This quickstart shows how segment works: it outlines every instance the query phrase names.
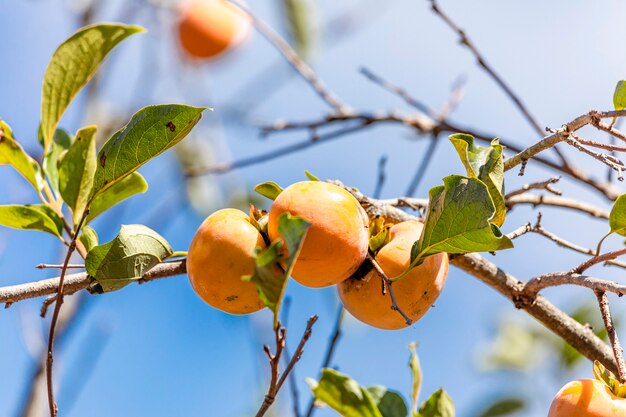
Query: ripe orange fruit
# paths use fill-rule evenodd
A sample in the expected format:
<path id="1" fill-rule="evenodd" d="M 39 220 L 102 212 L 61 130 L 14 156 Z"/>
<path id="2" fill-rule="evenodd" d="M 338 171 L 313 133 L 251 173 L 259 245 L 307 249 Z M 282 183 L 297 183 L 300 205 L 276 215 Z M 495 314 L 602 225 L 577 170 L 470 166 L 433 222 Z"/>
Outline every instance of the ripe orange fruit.
<path id="1" fill-rule="evenodd" d="M 251 24 L 250 19 L 240 9 L 224 0 L 192 0 L 183 6 L 177 27 L 180 43 L 184 51 L 193 58 L 212 58 L 218 56 L 226 50 L 241 43 L 249 31 Z"/>
<path id="2" fill-rule="evenodd" d="M 373 269 L 363 279 L 351 278 L 339 284 L 338 289 L 339 296 L 345 308 L 357 319 L 369 325 L 377 328 L 391 330 L 403 328 L 407 326 L 406 322 L 398 312 L 391 309 L 391 299 L 388 291 L 383 296 L 381 276 Z M 415 321 L 422 317 L 432 305 L 442 290 L 448 273 L 448 256 L 444 252 L 426 258 L 422 264 L 411 270 L 408 275 L 392 284 L 397 303 L 402 310 L 411 320 Z M 403 273 L 410 263 L 410 254 L 413 243 L 420 238 L 423 227 L 422 223 L 415 221 L 406 221 L 395 225 L 390 228 L 390 241 L 376 254 L 376 260 L 389 278 Z"/>
<path id="3" fill-rule="evenodd" d="M 292 270 L 292 277 L 302 285 L 318 288 L 336 284 L 346 279 L 357 270 L 367 255 L 368 247 L 368 233 L 369 221 L 367 215 L 356 199 L 347 191 L 335 185 L 319 181 L 303 181 L 291 185 L 281 192 L 270 209 L 268 223 L 268 234 L 272 241 L 281 238 L 278 229 L 278 219 L 282 213 L 288 212 L 295 216 L 300 216 L 311 223 L 299 255 Z"/>
<path id="4" fill-rule="evenodd" d="M 252 254 L 256 246 L 266 248 L 261 234 L 251 223 L 248 215 L 238 209 L 222 209 L 212 214 L 202 223 L 194 237 L 189 249 L 186 263 L 188 276 L 193 289 L 206 303 L 220 310 L 233 314 L 246 314 L 260 310 L 265 306 L 258 297 L 256 287 L 253 283 L 242 281 L 242 275 L 252 275 L 255 271 L 255 261 Z"/>
<path id="5" fill-rule="evenodd" d="M 611 391 L 607 385 L 600 381 L 589 379 L 583 379 L 570 382 L 563 387 L 556 395 L 551 405 L 548 417 L 622 417 L 626 416 L 626 399 L 615 396 Z"/>

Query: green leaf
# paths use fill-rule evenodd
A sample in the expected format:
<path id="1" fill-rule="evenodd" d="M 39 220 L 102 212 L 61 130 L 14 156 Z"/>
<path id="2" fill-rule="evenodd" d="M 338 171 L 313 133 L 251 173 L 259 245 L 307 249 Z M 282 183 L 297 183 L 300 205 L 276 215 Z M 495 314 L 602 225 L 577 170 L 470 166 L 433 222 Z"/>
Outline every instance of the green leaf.
<path id="1" fill-rule="evenodd" d="M 89 226 L 83 226 L 81 230 L 81 234 L 79 236 L 79 240 L 84 246 L 88 253 L 91 249 L 97 246 L 99 241 L 98 236 L 95 230 Z"/>
<path id="2" fill-rule="evenodd" d="M 429 209 L 425 222 L 424 232 L 417 243 L 412 248 L 410 269 L 420 263 L 426 256 L 442 252 L 455 253 L 462 253 L 500 250 L 514 247 L 511 240 L 500 232 L 498 227 L 490 223 L 495 213 L 493 203 L 485 184 L 479 180 L 456 175 L 443 178 L 444 185 L 432 188 L 429 193 Z"/>
<path id="3" fill-rule="evenodd" d="M 98 24 L 82 28 L 59 46 L 52 56 L 44 75 L 42 92 L 41 123 L 44 148 L 44 153 L 47 153 L 56 128 L 63 114 L 73 99 L 95 73 L 104 59 L 111 50 L 124 39 L 133 34 L 144 31 L 142 27 L 117 24 Z"/>
<path id="4" fill-rule="evenodd" d="M 407 417 L 408 411 L 405 401 L 399 393 L 389 390 L 383 386 L 373 386 L 367 388 L 382 416 L 385 417 Z"/>
<path id="5" fill-rule="evenodd" d="M 275 200 L 278 196 L 284 189 L 274 182 L 265 182 L 255 186 L 254 190 L 259 194 L 271 200 Z"/>
<path id="6" fill-rule="evenodd" d="M 62 237 L 63 223 L 62 219 L 49 207 L 44 205 L 29 205 L 25 206 L 15 205 L 0 206 L 0 225 L 12 228 L 26 230 L 36 230 L 50 233 L 58 237 Z"/>
<path id="7" fill-rule="evenodd" d="M 72 211 L 74 223 L 76 226 L 80 221 L 86 208 L 91 189 L 96 168 L 96 142 L 95 138 L 96 126 L 89 126 L 78 131 L 76 135 L 76 139 L 60 162 L 58 167 L 59 183 L 59 190 L 62 197 Z"/>
<path id="8" fill-rule="evenodd" d="M 282 0 L 287 20 L 290 37 L 294 48 L 302 58 L 307 59 L 310 55 L 315 42 L 315 25 L 312 18 L 315 14 L 312 8 L 313 2 L 306 0 Z"/>
<path id="9" fill-rule="evenodd" d="M 409 366 L 411 371 L 412 381 L 411 397 L 412 401 L 412 410 L 417 410 L 417 406 L 422 383 L 422 375 L 421 366 L 417 354 L 416 349 L 416 345 L 414 342 L 409 344 L 410 355 Z"/>
<path id="10" fill-rule="evenodd" d="M 504 173 L 503 148 L 499 143 L 499 139 L 494 139 L 489 147 L 482 147 L 474 144 L 474 137 L 471 135 L 458 133 L 450 136 L 449 139 L 455 147 L 467 172 L 467 177 L 479 179 L 486 184 L 496 209 L 494 216 L 491 220 L 492 223 L 499 227 L 504 223 L 506 212 L 506 208 L 504 200 Z"/>
<path id="11" fill-rule="evenodd" d="M 141 278 L 143 274 L 168 257 L 174 252 L 166 240 L 156 232 L 143 225 L 122 225 L 119 233 L 111 242 L 92 248 L 85 260 L 85 265 L 87 272 L 97 283 L 96 290 L 104 292 L 115 291 Z"/>
<path id="12" fill-rule="evenodd" d="M 626 80 L 619 80 L 616 85 L 614 93 L 613 100 L 615 110 L 623 110 L 626 106 Z"/>
<path id="13" fill-rule="evenodd" d="M 619 196 L 614 203 L 609 216 L 609 223 L 611 232 L 616 233 L 622 236 L 626 236 L 626 194 Z"/>
<path id="14" fill-rule="evenodd" d="M 200 108 L 176 104 L 146 106 L 133 115 L 128 124 L 113 135 L 104 145 L 98 155 L 98 161 L 92 193 L 90 200 L 127 176 L 151 159 L 178 143 L 187 135 L 200 119 L 205 108 Z"/>
<path id="15" fill-rule="evenodd" d="M 306 170 L 305 169 L 304 173 L 307 178 L 311 181 L 320 181 L 320 179 L 312 173 L 310 171 Z"/>
<path id="16" fill-rule="evenodd" d="M 278 324 L 279 311 L 289 275 L 290 275 L 305 238 L 306 233 L 311 224 L 300 217 L 292 216 L 288 213 L 283 213 L 278 220 L 278 230 L 283 239 L 275 241 L 265 250 L 257 250 L 255 255 L 256 261 L 256 266 L 254 275 L 241 278 L 255 284 L 260 298 L 263 302 L 274 314 L 274 327 Z M 288 255 L 284 256 L 283 245 L 287 246 Z M 284 265 L 284 271 L 280 265 Z"/>
<path id="17" fill-rule="evenodd" d="M 438 389 L 421 405 L 418 416 L 423 417 L 455 417 L 455 408 L 452 400 L 443 389 Z"/>
<path id="18" fill-rule="evenodd" d="M 148 185 L 142 175 L 137 172 L 133 172 L 102 193 L 98 194 L 91 203 L 89 209 L 89 213 L 86 219 L 86 223 L 88 223 L 104 212 L 128 198 L 139 193 L 143 193 L 148 190 Z"/>
<path id="19" fill-rule="evenodd" d="M 310 386 L 316 400 L 323 402 L 339 413 L 342 417 L 384 417 L 379 410 L 370 392 L 355 381 L 349 377 L 331 369 L 325 368 L 322 371 L 322 376 L 320 380 L 307 379 L 307 382 Z"/>
<path id="20" fill-rule="evenodd" d="M 59 189 L 59 179 L 58 166 L 60 161 L 72 144 L 74 139 L 68 132 L 62 129 L 57 129 L 54 135 L 54 139 L 51 143 L 50 151 L 43 157 L 42 168 L 48 178 L 53 191 L 57 194 L 60 194 Z"/>
<path id="21" fill-rule="evenodd" d="M 495 417 L 507 415 L 523 410 L 525 408 L 526 404 L 524 400 L 520 398 L 516 397 L 509 397 L 507 398 L 499 399 L 483 411 L 480 415 L 480 417 Z"/>
<path id="22" fill-rule="evenodd" d="M 11 165 L 38 191 L 42 189 L 43 185 L 43 178 L 39 164 L 25 152 L 23 148 L 14 140 L 11 128 L 4 121 L 0 120 L 0 165 Z"/>

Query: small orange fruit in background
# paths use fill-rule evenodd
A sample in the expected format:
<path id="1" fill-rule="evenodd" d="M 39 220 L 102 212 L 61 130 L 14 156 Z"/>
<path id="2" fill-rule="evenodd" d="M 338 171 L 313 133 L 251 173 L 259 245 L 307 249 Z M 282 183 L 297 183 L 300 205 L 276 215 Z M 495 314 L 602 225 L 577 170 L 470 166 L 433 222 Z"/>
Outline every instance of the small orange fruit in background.
<path id="1" fill-rule="evenodd" d="M 220 310 L 233 314 L 245 314 L 257 311 L 266 306 L 259 299 L 255 284 L 241 280 L 243 275 L 252 275 L 255 271 L 255 260 L 252 253 L 256 247 L 266 248 L 265 243 L 261 234 L 250 222 L 249 215 L 237 209 L 222 209 L 212 214 L 202 223 L 194 237 L 189 249 L 186 263 L 188 276 L 193 289 L 206 303 Z"/>
<path id="2" fill-rule="evenodd" d="M 611 391 L 607 385 L 600 381 L 593 379 L 583 379 L 569 382 L 556 394 L 549 411 L 548 417 L 622 417 L 626 416 L 626 399 L 615 396 Z"/>
<path id="3" fill-rule="evenodd" d="M 183 6 L 177 28 L 181 47 L 190 56 L 195 58 L 204 59 L 217 57 L 228 49 L 236 46 L 242 42 L 250 30 L 251 22 L 247 15 L 234 5 L 224 0 L 190 0 Z"/>
<path id="4" fill-rule="evenodd" d="M 299 216 L 311 223 L 302 247 L 291 274 L 296 281 L 305 286 L 317 288 L 333 285 L 346 279 L 355 272 L 365 259 L 368 249 L 368 231 L 369 223 L 368 216 L 355 198 L 341 187 L 321 181 L 303 181 L 291 185 L 281 192 L 275 200 L 269 212 L 268 233 L 272 241 L 281 238 L 278 229 L 278 219 L 282 213 L 288 212 L 295 216 Z"/>
<path id="5" fill-rule="evenodd" d="M 383 296 L 381 276 L 373 269 L 363 279 L 351 278 L 339 284 L 338 289 L 339 296 L 345 308 L 357 319 L 371 326 L 382 329 L 393 330 L 407 327 L 406 322 L 398 312 L 391 309 L 391 301 L 388 290 Z M 392 284 L 397 303 L 402 310 L 411 320 L 416 321 L 424 315 L 436 300 L 442 290 L 447 277 L 448 267 L 448 256 L 444 253 L 428 256 L 422 264 L 412 269 L 408 275 Z M 389 278 L 399 275 L 406 270 L 410 262 L 410 254 L 413 243 L 419 239 L 423 228 L 422 222 L 414 221 L 406 221 L 390 227 L 390 241 L 376 254 L 376 260 Z"/>

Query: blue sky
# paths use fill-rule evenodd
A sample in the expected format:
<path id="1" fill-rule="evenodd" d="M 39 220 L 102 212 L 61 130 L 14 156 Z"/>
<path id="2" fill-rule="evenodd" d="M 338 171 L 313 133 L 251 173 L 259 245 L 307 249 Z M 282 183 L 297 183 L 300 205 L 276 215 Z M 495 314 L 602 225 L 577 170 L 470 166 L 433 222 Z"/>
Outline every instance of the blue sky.
<path id="1" fill-rule="evenodd" d="M 230 316 L 206 306 L 193 292 L 183 276 L 87 298 L 90 307 L 56 360 L 60 407 L 71 403 L 68 416 L 202 415 L 236 417 L 254 414 L 266 388 L 268 369 L 260 346 L 272 340 L 270 316 L 266 311 L 246 317 Z M 244 120 L 231 117 L 228 108 L 251 109 L 250 102 L 270 79 L 250 84 L 264 68 L 276 66 L 275 77 L 284 78 L 290 71 L 267 41 L 254 33 L 243 46 L 216 63 L 194 66 L 181 60 L 172 31 L 173 17 L 165 11 L 155 16 L 143 12 L 122 22 L 145 25 L 149 32 L 126 40 L 104 65 L 100 111 L 85 115 L 85 95 L 79 96 L 60 124 L 70 131 L 113 115 L 128 116 L 146 104 L 173 102 L 214 106 L 188 140 L 204 144 L 215 163 L 257 154 L 308 138 L 304 132 L 287 133 L 260 140 L 254 123 L 322 117 L 329 110 L 302 80 L 292 76 Z M 610 109 L 614 83 L 626 76 L 626 56 L 623 52 L 625 3 L 614 0 L 599 5 L 583 1 L 469 2 L 454 0 L 440 5 L 466 29 L 487 59 L 522 97 L 543 125 L 556 127 L 591 109 Z M 317 2 L 317 17 L 321 22 L 360 4 L 366 10 L 363 27 L 343 42 L 319 43 L 312 65 L 327 85 L 355 109 L 367 111 L 400 109 L 410 111 L 401 101 L 365 79 L 358 71 L 363 65 L 400 85 L 436 109 L 448 99 L 451 85 L 461 74 L 467 78 L 464 97 L 452 119 L 528 146 L 538 138 L 513 105 L 459 44 L 454 34 L 430 12 L 427 1 L 396 0 L 383 7 L 377 1 Z M 525 317 L 495 291 L 453 267 L 445 289 L 433 310 L 409 329 L 392 332 L 374 330 L 348 318 L 333 365 L 366 385 L 382 384 L 409 394 L 408 343 L 417 340 L 424 373 L 424 394 L 442 386 L 454 397 L 460 417 L 472 417 L 491 396 L 512 390 L 537 399 L 536 407 L 525 415 L 544 415 L 554 391 L 571 376 L 592 376 L 587 364 L 569 376 L 480 373 L 476 366 L 479 348 L 489 341 L 501 317 Z M 260 165 L 201 180 L 195 185 L 205 193 L 204 209 L 213 210 L 228 204 L 229 195 L 251 189 L 257 183 L 271 179 L 284 186 L 303 179 L 304 168 L 323 178 L 337 178 L 370 194 L 374 189 L 378 159 L 385 154 L 388 159 L 383 197 L 402 196 L 428 144 L 404 127 L 379 126 Z M 0 68 L 0 114 L 28 150 L 40 152 L 36 140 L 42 75 L 53 50 L 79 26 L 70 1 L 36 0 L 17 2 L 0 0 L 0 52 L 4 63 Z M 171 151 L 140 169 L 150 184 L 150 191 L 123 204 L 94 223 L 102 243 L 114 237 L 120 224 L 145 223 L 166 237 L 175 249 L 185 251 L 203 217 L 179 197 L 186 193 L 175 155 Z M 38 317 L 40 300 L 19 303 L 0 314 L 0 417 L 15 415 L 33 362 L 27 346 L 36 347 L 46 325 Z M 339 303 L 333 289 L 312 290 L 290 282 L 289 344 L 296 344 L 311 313 L 321 316 L 296 372 L 302 405 L 309 399 L 304 378 L 316 376 Z M 37 263 L 58 263 L 63 250 L 50 236 L 0 229 L 0 286 L 47 278 L 54 273 L 33 269 Z M 497 264 L 523 280 L 543 272 L 567 270 L 583 259 L 534 235 L 517 240 L 515 250 L 497 254 Z M 602 221 L 544 208 L 544 227 L 582 245 L 593 246 L 608 228 Z M 450 144 L 443 140 L 433 156 L 433 161 L 417 193 L 422 196 L 446 175 L 464 172 Z M 34 202 L 36 196 L 9 167 L 0 167 L 0 204 Z M 559 289 L 546 292 L 563 309 L 594 297 L 582 290 Z M 284 33 L 276 1 L 250 1 L 253 10 Z M 506 177 L 508 189 L 553 175 L 533 163 L 521 179 L 513 171 Z M 608 207 L 605 201 L 565 179 L 558 186 L 566 195 Z M 506 233 L 537 216 L 531 208 L 517 208 L 502 227 Z M 107 2 L 97 16 L 104 21 L 119 20 L 119 1 Z M 574 160 L 600 177 L 606 169 L 583 155 L 570 152 Z M 280 395 L 276 415 L 289 415 L 289 395 L 286 389 Z M 619 278 L 619 271 L 597 269 L 603 278 Z M 606 139 L 592 131 L 584 131 L 591 138 Z M 334 415 L 325 409 L 316 414 L 321 417 Z"/>

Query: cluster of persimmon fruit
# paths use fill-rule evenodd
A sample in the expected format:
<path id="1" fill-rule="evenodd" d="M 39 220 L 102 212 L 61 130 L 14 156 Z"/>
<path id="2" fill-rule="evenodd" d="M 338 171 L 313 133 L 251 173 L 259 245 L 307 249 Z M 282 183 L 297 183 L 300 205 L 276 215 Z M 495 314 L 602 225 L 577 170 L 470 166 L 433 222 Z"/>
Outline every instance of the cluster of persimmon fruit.
<path id="1" fill-rule="evenodd" d="M 382 278 L 375 268 L 363 268 L 369 257 L 375 259 L 387 277 L 397 277 L 409 267 L 412 244 L 420 238 L 423 226 L 418 220 L 383 225 L 387 229 L 385 242 L 372 251 L 370 243 L 370 219 L 355 197 L 342 187 L 322 181 L 301 181 L 286 187 L 275 199 L 266 217 L 257 222 L 241 210 L 229 208 L 219 210 L 206 218 L 193 238 L 187 256 L 187 272 L 193 289 L 209 305 L 232 314 L 245 314 L 257 311 L 265 307 L 258 294 L 255 284 L 241 278 L 255 274 L 255 251 L 266 249 L 269 243 L 283 238 L 278 231 L 278 218 L 285 213 L 303 218 L 310 224 L 290 276 L 303 286 L 318 288 L 336 285 L 341 302 L 354 317 L 371 326 L 382 329 L 399 329 L 407 326 L 407 321 L 392 306 L 389 291 L 383 292 Z M 429 309 L 442 291 L 448 273 L 448 255 L 444 253 L 427 257 L 422 264 L 412 269 L 409 274 L 393 283 L 397 306 L 413 321 L 420 319 Z"/>

